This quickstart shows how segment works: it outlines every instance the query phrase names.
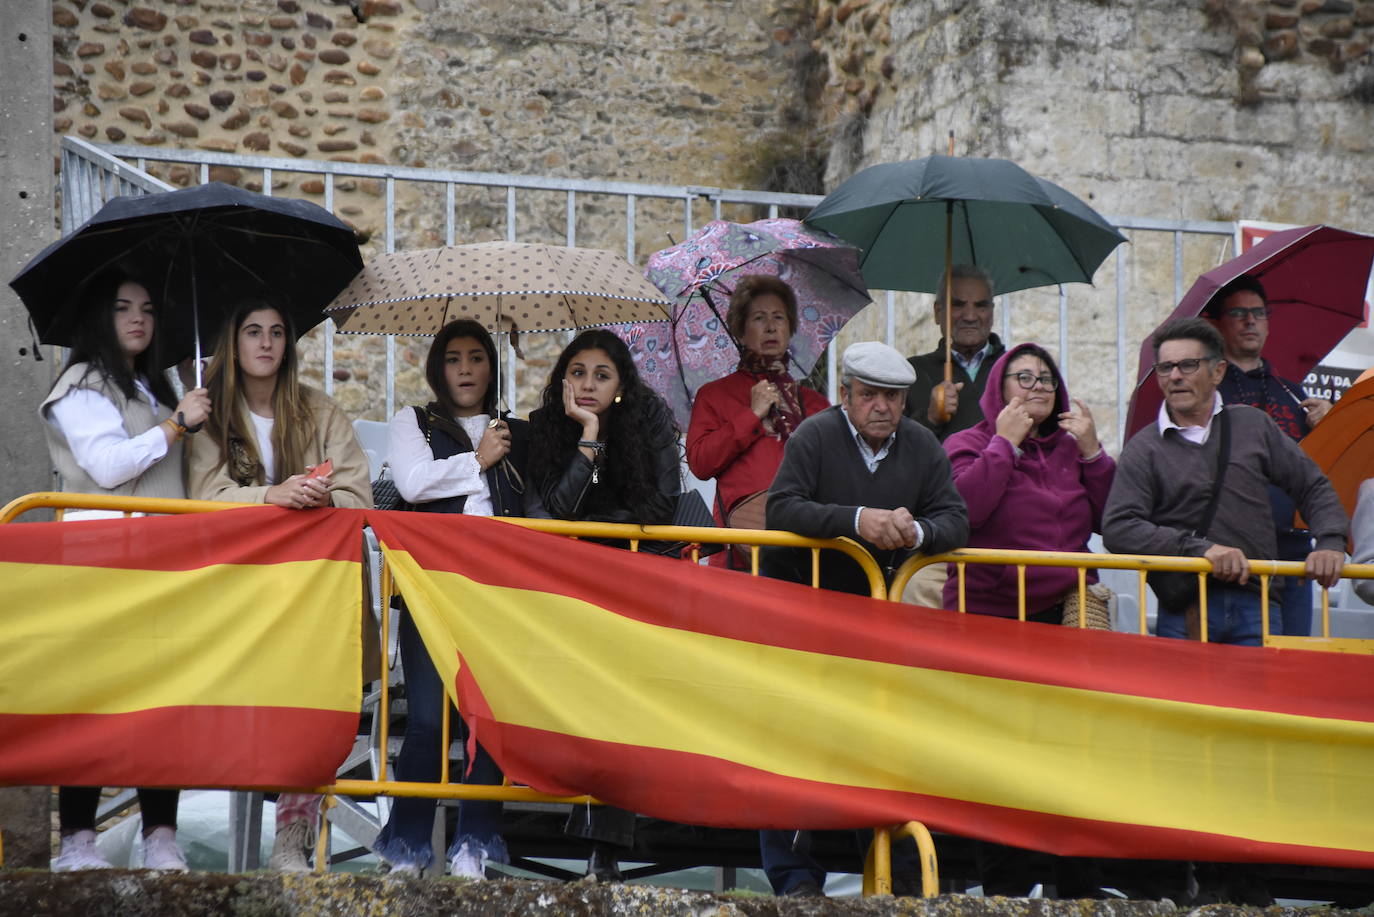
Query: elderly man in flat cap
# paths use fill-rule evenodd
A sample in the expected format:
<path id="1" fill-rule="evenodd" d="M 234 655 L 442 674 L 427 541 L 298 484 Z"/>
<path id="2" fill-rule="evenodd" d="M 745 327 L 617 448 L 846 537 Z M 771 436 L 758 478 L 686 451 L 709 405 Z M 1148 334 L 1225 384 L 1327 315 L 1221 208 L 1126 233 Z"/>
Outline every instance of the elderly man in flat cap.
<path id="1" fill-rule="evenodd" d="M 766 518 L 768 528 L 785 530 L 812 537 L 857 537 L 889 575 L 913 552 L 939 553 L 965 545 L 968 533 L 966 506 L 952 482 L 949 460 L 935 435 L 902 413 L 914 372 L 909 362 L 891 347 L 876 341 L 853 344 L 844 351 L 840 404 L 806 419 L 789 438 L 781 465 L 770 488 Z M 822 555 L 821 586 L 868 596 L 868 581 L 856 563 L 834 551 Z M 765 574 L 810 583 L 810 553 L 805 551 L 771 549 L 765 553 Z"/>
<path id="2" fill-rule="evenodd" d="M 914 372 L 910 363 L 891 347 L 874 341 L 851 345 L 844 353 L 841 403 L 805 419 L 789 438 L 781 465 L 770 489 L 766 512 L 767 527 L 814 537 L 855 536 L 873 555 L 889 577 L 912 552 L 941 553 L 964 545 L 968 534 L 967 508 L 953 485 L 949 460 L 935 434 L 902 413 Z M 807 832 L 764 830 L 760 838 L 763 865 L 776 895 L 821 896 L 826 873 L 810 855 Z M 824 588 L 869 595 L 868 579 L 856 563 L 836 551 L 822 552 L 820 582 Z M 770 548 L 764 552 L 763 573 L 774 577 L 810 583 L 810 551 Z M 914 844 L 908 841 L 893 846 L 894 892 L 914 895 L 918 861 Z"/>

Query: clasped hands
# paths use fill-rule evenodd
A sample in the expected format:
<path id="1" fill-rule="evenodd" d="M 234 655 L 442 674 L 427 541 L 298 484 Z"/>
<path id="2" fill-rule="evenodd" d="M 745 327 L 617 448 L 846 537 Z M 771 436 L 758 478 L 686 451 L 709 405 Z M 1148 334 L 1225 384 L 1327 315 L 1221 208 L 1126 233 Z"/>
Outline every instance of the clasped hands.
<path id="1" fill-rule="evenodd" d="M 858 526 L 858 536 L 883 550 L 892 550 L 902 548 L 914 548 L 916 544 L 916 523 L 909 510 L 904 507 L 889 510 L 864 507 L 860 512 Z"/>

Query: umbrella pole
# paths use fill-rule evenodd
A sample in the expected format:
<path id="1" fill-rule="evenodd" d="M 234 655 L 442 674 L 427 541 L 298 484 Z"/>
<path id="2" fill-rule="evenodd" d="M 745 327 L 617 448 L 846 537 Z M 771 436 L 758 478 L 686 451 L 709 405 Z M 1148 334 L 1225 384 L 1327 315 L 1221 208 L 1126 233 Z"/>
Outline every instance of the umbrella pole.
<path id="1" fill-rule="evenodd" d="M 944 327 L 945 351 L 944 382 L 952 385 L 952 338 L 953 334 L 952 321 L 952 218 L 954 202 L 951 200 L 946 202 L 946 232 L 944 290 Z M 948 421 L 951 417 L 946 409 L 945 399 L 940 400 L 938 413 L 943 423 Z"/>
<path id="2" fill-rule="evenodd" d="M 952 382 L 952 329 L 951 325 L 952 281 L 952 224 L 953 200 L 947 200 L 946 208 L 945 285 L 945 330 L 946 348 L 944 374 L 945 382 Z M 954 133 L 952 129 L 948 136 L 948 155 L 952 157 L 954 153 Z M 940 412 L 941 416 L 948 420 L 944 406 L 942 401 Z"/>
<path id="3" fill-rule="evenodd" d="M 191 290 L 193 319 L 195 387 L 198 389 L 203 387 L 202 368 L 202 355 L 199 331 L 198 290 L 197 285 L 194 246 L 192 244 L 190 256 Z"/>

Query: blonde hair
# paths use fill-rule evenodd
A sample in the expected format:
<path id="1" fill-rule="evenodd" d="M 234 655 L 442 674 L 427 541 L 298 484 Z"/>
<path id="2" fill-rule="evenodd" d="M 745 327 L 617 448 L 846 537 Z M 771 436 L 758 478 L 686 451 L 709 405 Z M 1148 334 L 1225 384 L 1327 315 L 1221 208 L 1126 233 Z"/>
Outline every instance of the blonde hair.
<path id="1" fill-rule="evenodd" d="M 275 458 L 274 481 L 278 483 L 293 474 L 303 473 L 316 435 L 315 419 L 306 404 L 303 390 L 298 381 L 294 328 L 288 313 L 265 298 L 251 298 L 238 303 L 222 329 L 206 375 L 206 386 L 215 409 L 207 420 L 205 434 L 218 444 L 220 467 L 234 461 L 229 474 L 242 486 L 267 484 L 267 472 L 256 444 L 242 391 L 237 334 L 249 315 L 256 311 L 269 309 L 278 313 L 285 327 L 287 340 L 273 392 L 272 450 Z"/>

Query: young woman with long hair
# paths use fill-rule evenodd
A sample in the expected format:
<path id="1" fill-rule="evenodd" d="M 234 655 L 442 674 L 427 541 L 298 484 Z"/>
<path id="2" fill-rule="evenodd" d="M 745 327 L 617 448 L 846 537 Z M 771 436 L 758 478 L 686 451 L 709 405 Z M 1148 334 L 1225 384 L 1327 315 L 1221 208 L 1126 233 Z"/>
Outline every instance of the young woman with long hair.
<path id="1" fill-rule="evenodd" d="M 643 524 L 670 524 L 682 489 L 676 429 L 669 409 L 660 396 L 642 382 L 625 342 L 611 332 L 595 328 L 579 335 L 562 353 L 542 393 L 541 406 L 531 413 L 531 516 L 538 511 L 553 518 Z"/>
<path id="2" fill-rule="evenodd" d="M 524 471 L 528 423 L 497 414 L 496 349 L 489 332 L 478 322 L 460 319 L 449 323 L 435 336 L 426 361 L 426 377 L 435 398 L 426 407 L 404 407 L 390 420 L 388 458 L 399 495 L 416 511 L 476 515 L 523 515 Z M 396 763 L 397 780 L 435 783 L 441 774 L 443 708 L 447 702 L 444 688 L 408 610 L 401 610 L 398 637 L 408 704 L 405 736 Z M 431 839 L 436 803 L 430 799 L 402 797 L 393 800 L 390 816 L 372 849 L 395 872 L 420 873 L 434 861 Z M 510 862 L 500 830 L 502 805 L 499 801 L 463 800 L 460 806 L 456 835 L 447 852 L 451 875 L 483 879 L 487 862 Z M 479 742 L 463 781 L 475 784 L 501 784 L 500 769 Z M 459 742 L 467 747 L 467 727 L 459 717 L 453 717 Z"/>
<path id="3" fill-rule="evenodd" d="M 40 407 L 49 453 L 67 492 L 147 497 L 184 498 L 181 437 L 210 416 L 210 401 L 204 389 L 193 390 L 177 401 L 163 369 L 158 346 L 159 307 L 139 280 L 113 271 L 95 276 L 84 286 L 83 321 L 65 368 Z M 60 852 L 52 867 L 60 871 L 110 867 L 96 847 L 95 818 L 100 796 L 99 787 L 63 787 L 59 789 Z M 144 866 L 153 869 L 186 870 L 186 862 L 175 840 L 178 790 L 140 788 L 138 792 L 143 822 Z M 69 521 L 113 515 L 96 511 L 71 511 L 63 517 Z"/>
<path id="4" fill-rule="evenodd" d="M 188 452 L 188 493 L 194 499 L 267 504 L 303 510 L 329 506 L 371 508 L 372 501 L 367 459 L 345 414 L 326 394 L 298 381 L 295 336 L 288 314 L 262 296 L 239 302 L 222 329 L 206 375 L 206 383 L 215 412 Z M 308 871 L 306 856 L 318 819 L 320 797 L 308 794 L 282 794 L 277 800 L 275 841 L 268 867 L 285 871 Z M 310 473 L 329 459 L 333 471 L 311 477 Z"/>

